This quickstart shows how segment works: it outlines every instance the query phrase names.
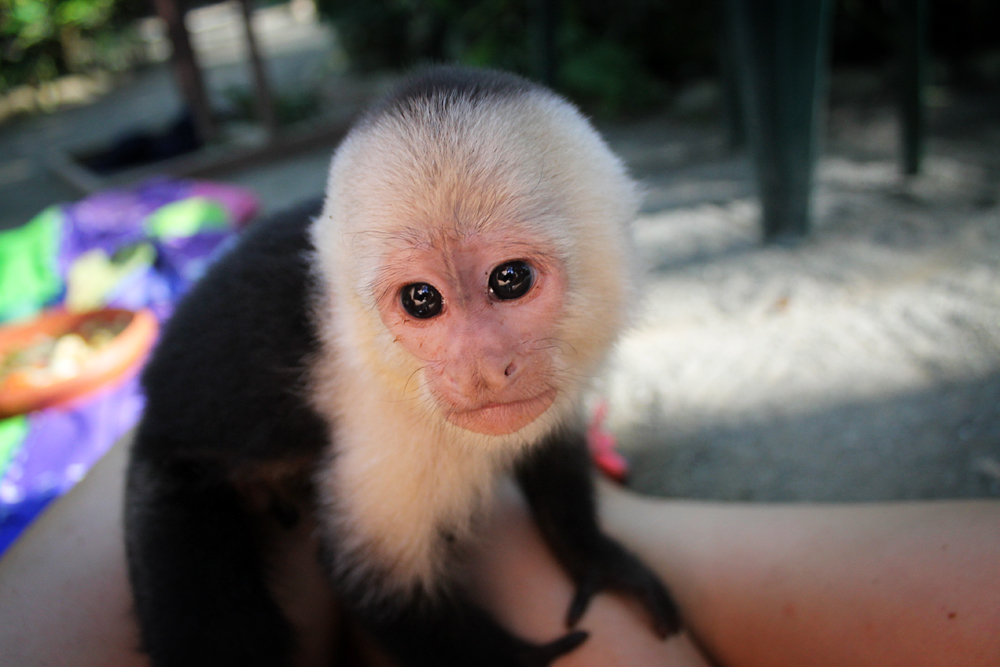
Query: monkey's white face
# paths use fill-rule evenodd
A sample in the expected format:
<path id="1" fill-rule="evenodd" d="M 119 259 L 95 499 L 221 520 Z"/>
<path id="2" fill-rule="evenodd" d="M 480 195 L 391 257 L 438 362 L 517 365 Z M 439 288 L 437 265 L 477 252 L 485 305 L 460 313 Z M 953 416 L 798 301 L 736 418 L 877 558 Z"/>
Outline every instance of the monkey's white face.
<path id="1" fill-rule="evenodd" d="M 543 415 L 557 397 L 552 351 L 559 345 L 553 335 L 565 307 L 566 275 L 552 248 L 541 238 L 483 232 L 394 250 L 386 259 L 386 274 L 379 279 L 378 313 L 392 337 L 422 363 L 422 377 L 446 419 L 456 426 L 485 435 L 504 435 L 516 432 Z"/>
<path id="2" fill-rule="evenodd" d="M 336 437 L 345 442 L 352 427 L 373 437 L 372 423 L 384 431 L 379 440 L 438 442 L 444 450 L 468 449 L 508 456 L 538 442 L 557 427 L 576 418 L 581 393 L 599 367 L 625 321 L 630 289 L 626 225 L 634 218 L 639 199 L 624 168 L 581 115 L 566 102 L 538 91 L 515 97 L 417 99 L 361 124 L 339 147 L 331 168 L 326 206 L 313 229 L 319 271 L 327 288 L 318 309 L 327 364 L 317 365 L 315 396 L 329 395 L 329 405 L 319 407 L 340 429 Z"/>

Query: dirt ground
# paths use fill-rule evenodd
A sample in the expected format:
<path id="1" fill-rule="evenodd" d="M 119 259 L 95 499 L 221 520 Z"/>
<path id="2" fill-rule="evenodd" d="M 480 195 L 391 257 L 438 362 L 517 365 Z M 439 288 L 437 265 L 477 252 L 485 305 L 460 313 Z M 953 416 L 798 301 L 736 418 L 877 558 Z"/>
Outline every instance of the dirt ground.
<path id="1" fill-rule="evenodd" d="M 647 189 L 646 206 L 634 229 L 639 257 L 648 269 L 632 325 L 596 389 L 610 404 L 609 424 L 633 465 L 632 485 L 641 491 L 672 496 L 734 500 L 846 501 L 1000 495 L 1000 105 L 994 95 L 950 93 L 936 98 L 924 175 L 904 181 L 897 172 L 897 125 L 892 104 L 863 92 L 837 101 L 827 117 L 824 155 L 818 167 L 814 234 L 796 247 L 761 245 L 751 168 L 745 153 L 729 151 L 711 85 L 678 94 L 672 109 L 637 122 L 601 124 L 608 139 Z M 0 228 L 20 224 L 46 205 L 77 196 L 44 167 L 50 149 L 104 141 L 131 124 L 165 122 L 179 106 L 168 71 L 162 66 L 149 70 L 90 106 L 0 126 Z M 231 173 L 224 180 L 256 189 L 267 213 L 322 191 L 331 147 L 317 147 L 316 151 L 283 162 Z M 301 74 L 326 46 L 318 39 L 316 51 L 272 54 L 272 71 Z M 208 77 L 216 94 L 235 69 L 233 63 L 219 62 Z M 863 72 L 845 81 L 869 81 Z"/>
<path id="2" fill-rule="evenodd" d="M 898 127 L 891 104 L 839 103 L 830 113 L 825 154 L 818 168 L 814 234 L 795 248 L 759 244 L 758 211 L 745 157 L 707 158 L 696 164 L 657 169 L 649 148 L 665 124 L 610 133 L 613 141 L 649 187 L 648 212 L 636 225 L 637 244 L 650 270 L 634 328 L 626 337 L 602 387 L 611 402 L 611 424 L 634 463 L 633 486 L 647 492 L 674 496 L 736 500 L 850 501 L 1000 495 L 1000 210 L 997 205 L 1000 158 L 1000 118 L 994 102 L 959 96 L 932 114 L 930 151 L 922 176 L 903 180 L 896 165 Z M 688 140 L 711 153 L 714 129 Z"/>

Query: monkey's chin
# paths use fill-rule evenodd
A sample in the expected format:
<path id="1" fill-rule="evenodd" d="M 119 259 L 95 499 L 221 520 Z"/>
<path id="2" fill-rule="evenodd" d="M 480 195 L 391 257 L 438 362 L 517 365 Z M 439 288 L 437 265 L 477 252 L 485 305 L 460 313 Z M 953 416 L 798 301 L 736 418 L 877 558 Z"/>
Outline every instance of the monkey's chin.
<path id="1" fill-rule="evenodd" d="M 449 412 L 446 417 L 449 422 L 464 429 L 481 434 L 498 436 L 511 434 L 529 425 L 544 413 L 554 402 L 557 392 L 552 390 L 533 398 L 507 403 L 496 403 L 469 410 Z"/>

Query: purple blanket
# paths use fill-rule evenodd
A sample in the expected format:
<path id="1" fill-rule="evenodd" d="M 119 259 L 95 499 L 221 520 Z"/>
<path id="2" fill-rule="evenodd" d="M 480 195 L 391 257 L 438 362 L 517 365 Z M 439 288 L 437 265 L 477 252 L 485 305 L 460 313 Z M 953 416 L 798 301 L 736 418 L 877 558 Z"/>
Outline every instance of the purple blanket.
<path id="1" fill-rule="evenodd" d="M 223 252 L 234 235 L 254 214 L 258 204 L 254 194 L 237 187 L 211 183 L 163 179 L 152 181 L 133 189 L 102 192 L 62 208 L 62 234 L 57 265 L 64 279 L 77 256 L 98 247 L 109 254 L 136 242 L 150 241 L 157 251 L 154 265 L 133 275 L 114 292 L 109 305 L 132 309 L 150 307 L 162 321 L 169 317 L 175 303 L 219 253 Z M 143 404 L 135 367 L 126 378 L 68 404 L 28 414 L 29 428 L 5 470 L 0 470 L 0 555 L 50 502 L 73 487 L 103 454 L 138 422 Z M 179 228 L 195 230 L 187 235 L 155 233 L 146 223 L 165 207 L 194 197 L 205 206 L 177 208 L 172 221 Z M 176 218 L 180 216 L 205 216 L 205 220 Z"/>

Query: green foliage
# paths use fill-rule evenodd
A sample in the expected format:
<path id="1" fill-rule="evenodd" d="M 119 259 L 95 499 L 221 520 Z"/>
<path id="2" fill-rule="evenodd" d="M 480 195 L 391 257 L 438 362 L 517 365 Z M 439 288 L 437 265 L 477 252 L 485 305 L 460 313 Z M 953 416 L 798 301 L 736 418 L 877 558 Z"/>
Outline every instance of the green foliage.
<path id="1" fill-rule="evenodd" d="M 116 26 L 114 19 L 123 4 L 122 0 L 0 0 L 0 92 L 22 83 L 37 84 L 68 72 L 81 71 L 95 62 L 104 36 Z"/>
<path id="2" fill-rule="evenodd" d="M 362 72 L 382 68 L 403 69 L 430 62 L 451 62 L 508 69 L 531 77 L 541 70 L 540 12 L 543 0 L 482 0 L 472 3 L 459 0 L 316 0 L 321 15 L 333 21 L 354 69 Z M 669 55 L 677 50 L 664 26 L 683 25 L 691 35 L 701 35 L 684 41 L 685 57 L 704 69 L 714 67 L 711 32 L 703 29 L 708 21 L 707 3 L 671 2 L 664 0 L 620 0 L 611 8 L 600 0 L 553 0 L 557 18 L 555 36 L 557 87 L 596 113 L 612 114 L 641 109 L 662 98 L 666 81 L 678 74 Z"/>
<path id="3" fill-rule="evenodd" d="M 599 114 L 608 115 L 644 108 L 661 98 L 663 86 L 649 75 L 640 64 L 635 54 L 608 40 L 601 40 L 586 44 L 574 51 L 559 65 L 560 84 L 583 104 Z"/>

